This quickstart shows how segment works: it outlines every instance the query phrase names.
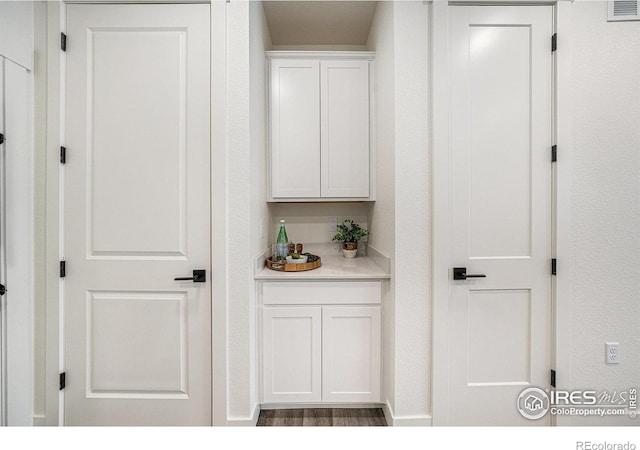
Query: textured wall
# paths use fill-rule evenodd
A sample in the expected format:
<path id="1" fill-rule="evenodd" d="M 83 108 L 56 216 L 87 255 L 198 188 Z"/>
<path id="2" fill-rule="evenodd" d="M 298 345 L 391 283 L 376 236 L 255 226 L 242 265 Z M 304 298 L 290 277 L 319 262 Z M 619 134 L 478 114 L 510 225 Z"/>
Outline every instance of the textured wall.
<path id="1" fill-rule="evenodd" d="M 249 21 L 249 3 L 242 1 L 235 1 L 227 4 L 227 100 L 228 127 L 227 132 L 227 179 L 230 184 L 228 192 L 227 231 L 228 268 L 227 277 L 227 347 L 228 420 L 246 420 L 251 413 L 252 391 L 252 369 L 255 363 L 250 358 L 256 344 L 250 339 L 255 326 L 255 317 L 251 316 L 250 292 L 252 288 L 251 252 L 249 236 L 251 232 L 250 217 L 251 184 L 245 181 L 250 179 L 250 124 Z"/>
<path id="2" fill-rule="evenodd" d="M 386 397 L 395 419 L 412 424 L 427 424 L 429 420 L 430 388 L 430 325 L 431 317 L 430 274 L 430 190 L 428 132 L 428 6 L 422 2 L 381 2 L 378 6 L 368 41 L 369 48 L 376 51 L 376 91 L 377 201 L 373 207 L 370 220 L 372 232 L 371 245 L 392 257 L 392 278 L 389 295 L 384 310 L 384 369 Z"/>
<path id="3" fill-rule="evenodd" d="M 396 2 L 394 6 L 395 40 L 395 119 L 396 126 L 395 169 L 395 319 L 396 397 L 395 414 L 400 418 L 420 420 L 425 418 L 429 413 L 431 387 L 430 383 L 431 305 L 430 295 L 431 225 L 430 178 L 428 132 L 428 40 L 427 29 L 429 7 L 421 2 Z"/>
<path id="4" fill-rule="evenodd" d="M 640 93 L 640 22 L 606 23 L 606 2 L 574 2 L 570 10 L 572 25 L 571 33 L 564 33 L 572 51 L 572 119 L 573 145 L 571 149 L 572 171 L 572 228 L 570 272 L 572 329 L 571 388 L 620 390 L 640 385 Z M 618 365 L 604 365 L 604 343 L 608 341 L 620 342 L 620 361 Z M 639 419 L 633 421 L 626 417 L 611 419 L 586 420 L 575 418 L 572 423 L 640 425 Z"/>
<path id="5" fill-rule="evenodd" d="M 394 171 L 395 139 L 394 82 L 394 45 L 393 4 L 389 2 L 380 2 L 377 7 L 368 40 L 368 49 L 376 52 L 374 95 L 376 103 L 376 143 L 377 156 L 376 191 L 376 201 L 371 210 L 371 217 L 369 221 L 371 232 L 369 243 L 380 251 L 392 258 L 392 276 L 390 289 L 383 306 L 383 373 L 384 399 L 393 411 L 395 407 L 395 318 L 394 301 L 395 279 L 394 275 L 395 223 L 395 175 Z"/>
<path id="6" fill-rule="evenodd" d="M 250 151 L 251 173 L 250 242 L 251 242 L 250 261 L 268 247 L 269 237 L 267 233 L 269 228 L 270 216 L 266 201 L 267 193 L 267 91 L 267 67 L 264 52 L 271 48 L 271 41 L 262 3 L 253 1 L 249 3 L 250 57 Z M 253 365 L 251 375 L 252 381 L 249 387 L 251 394 L 251 406 L 250 415 L 258 401 L 258 350 L 255 345 L 251 345 L 250 359 Z M 249 291 L 250 299 L 250 317 L 251 323 L 250 342 L 256 343 L 256 293 L 254 288 Z M 260 221 L 264 224 L 264 236 L 260 239 Z M 248 285 L 253 286 L 253 280 L 249 280 Z"/>

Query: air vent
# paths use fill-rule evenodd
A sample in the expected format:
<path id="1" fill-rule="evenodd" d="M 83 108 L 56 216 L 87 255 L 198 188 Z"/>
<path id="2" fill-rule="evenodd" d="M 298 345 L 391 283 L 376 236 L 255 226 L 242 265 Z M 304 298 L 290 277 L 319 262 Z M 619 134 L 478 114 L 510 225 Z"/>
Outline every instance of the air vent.
<path id="1" fill-rule="evenodd" d="M 610 0 L 608 3 L 608 21 L 625 21 L 640 20 L 639 9 L 639 4 L 640 0 Z"/>

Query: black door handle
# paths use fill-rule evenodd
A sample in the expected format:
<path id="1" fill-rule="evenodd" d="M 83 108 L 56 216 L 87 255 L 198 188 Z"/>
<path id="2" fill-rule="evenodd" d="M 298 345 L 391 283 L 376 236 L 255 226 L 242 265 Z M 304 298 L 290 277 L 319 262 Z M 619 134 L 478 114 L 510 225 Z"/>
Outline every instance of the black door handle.
<path id="1" fill-rule="evenodd" d="M 466 272 L 466 268 L 464 267 L 455 267 L 457 268 L 453 268 L 453 279 L 456 280 L 465 280 L 468 278 L 484 278 L 487 276 L 484 274 L 467 274 Z"/>
<path id="2" fill-rule="evenodd" d="M 200 269 L 196 269 L 192 271 L 194 272 L 192 277 L 182 277 L 174 278 L 175 281 L 192 281 L 195 283 L 202 283 L 206 282 L 206 270 Z"/>
<path id="3" fill-rule="evenodd" d="M 0 284 L 0 296 L 3 296 L 6 292 L 6 287 L 4 285 Z"/>

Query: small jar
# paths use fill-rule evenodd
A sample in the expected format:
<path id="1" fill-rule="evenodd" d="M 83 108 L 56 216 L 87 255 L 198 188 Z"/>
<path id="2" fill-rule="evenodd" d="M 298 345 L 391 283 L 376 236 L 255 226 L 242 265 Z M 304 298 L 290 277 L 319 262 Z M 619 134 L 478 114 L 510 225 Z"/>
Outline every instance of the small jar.
<path id="1" fill-rule="evenodd" d="M 302 254 L 303 249 L 303 245 L 302 243 L 298 243 L 297 245 L 296 243 L 296 253 L 298 254 Z"/>

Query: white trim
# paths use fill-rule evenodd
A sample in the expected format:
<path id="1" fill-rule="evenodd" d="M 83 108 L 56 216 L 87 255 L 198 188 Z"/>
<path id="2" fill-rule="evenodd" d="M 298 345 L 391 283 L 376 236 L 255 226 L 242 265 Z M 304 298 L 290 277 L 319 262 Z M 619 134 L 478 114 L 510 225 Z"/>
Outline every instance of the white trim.
<path id="1" fill-rule="evenodd" d="M 427 415 L 421 416 L 395 416 L 391 406 L 388 402 L 383 405 L 383 412 L 388 426 L 392 426 L 396 427 L 401 426 L 432 426 L 433 422 L 432 417 Z"/>
<path id="2" fill-rule="evenodd" d="M 448 349 L 449 309 L 448 298 L 449 286 L 450 244 L 449 219 L 451 214 L 449 193 L 450 163 L 449 159 L 450 103 L 448 78 L 449 64 L 448 34 L 449 6 L 453 4 L 554 5 L 554 31 L 567 28 L 569 2 L 529 1 L 507 1 L 501 2 L 473 1 L 461 2 L 435 1 L 430 4 L 430 16 L 431 106 L 431 151 L 433 160 L 432 169 L 432 216 L 433 220 L 432 243 L 433 310 L 432 359 L 432 420 L 434 425 L 448 425 L 449 388 Z M 561 170 L 557 164 L 556 179 L 557 201 L 555 205 L 556 227 L 552 231 L 556 237 L 556 245 L 551 254 L 568 256 L 568 234 L 570 230 L 570 186 L 568 154 L 570 135 L 566 125 L 570 123 L 569 99 L 566 91 L 570 82 L 568 65 L 570 60 L 569 52 L 559 46 L 559 51 L 554 54 L 555 83 L 554 88 L 556 141 L 558 149 L 563 148 L 563 159 L 567 160 Z M 564 373 L 565 380 L 569 380 L 570 332 L 564 325 L 569 323 L 568 286 L 566 280 L 563 284 L 560 277 L 553 277 L 554 288 L 551 301 L 557 308 L 552 310 L 551 357 L 555 356 L 555 364 L 551 365 Z M 558 365 L 559 360 L 567 362 L 561 370 Z M 559 295 L 565 301 L 556 302 Z"/>
<path id="3" fill-rule="evenodd" d="M 555 56 L 556 103 L 555 108 L 556 142 L 558 150 L 558 160 L 555 164 L 556 209 L 555 214 L 556 221 L 555 232 L 555 253 L 557 260 L 557 274 L 554 278 L 554 323 L 552 349 L 556 359 L 551 362 L 557 373 L 557 389 L 573 389 L 571 363 L 572 356 L 571 327 L 571 290 L 566 262 L 571 260 L 571 233 L 572 227 L 571 218 L 572 142 L 571 67 L 571 54 L 570 39 L 563 39 L 559 32 L 558 47 Z M 556 30 L 569 30 L 571 3 L 560 0 L 555 7 Z M 559 416 L 555 418 L 556 425 L 571 425 L 571 416 Z"/>
<path id="4" fill-rule="evenodd" d="M 256 426 L 259 416 L 261 409 L 260 404 L 255 404 L 251 417 L 243 418 L 230 418 L 226 423 L 227 426 Z"/>
<path id="5" fill-rule="evenodd" d="M 375 52 L 371 51 L 266 51 L 265 56 L 267 60 L 281 58 L 285 58 L 290 59 L 294 58 L 309 59 L 329 59 L 333 60 L 344 59 L 348 59 L 352 60 L 354 59 L 375 60 Z"/>
<path id="6" fill-rule="evenodd" d="M 60 338 L 60 305 L 59 282 L 59 193 L 60 180 L 59 169 L 60 125 L 61 91 L 61 59 L 60 43 L 61 21 L 65 10 L 60 2 L 46 2 L 47 30 L 46 40 L 47 44 L 46 52 L 47 56 L 46 75 L 46 98 L 47 108 L 46 121 L 47 125 L 46 148 L 46 226 L 45 248 L 46 256 L 45 266 L 46 280 L 46 337 L 45 358 L 46 362 L 45 377 L 45 423 L 50 426 L 59 425 L 62 418 L 62 395 L 58 390 L 61 345 Z"/>
<path id="7" fill-rule="evenodd" d="M 449 399 L 448 348 L 448 269 L 450 265 L 450 246 L 449 219 L 450 215 L 449 194 L 449 156 L 448 152 L 449 132 L 449 92 L 448 69 L 449 62 L 448 45 L 448 1 L 438 1 L 431 4 L 430 19 L 430 38 L 431 84 L 430 88 L 431 110 L 432 196 L 432 276 L 433 282 L 432 299 L 433 317 L 432 330 L 432 416 L 434 425 L 447 425 Z"/>
<path id="8" fill-rule="evenodd" d="M 213 1 L 210 8 L 211 16 L 210 24 L 211 40 L 211 200 L 211 227 L 212 309 L 212 421 L 213 425 L 225 425 L 227 421 L 228 408 L 227 375 L 227 262 L 228 257 L 227 238 L 228 197 L 227 172 L 227 30 L 227 2 Z"/>

